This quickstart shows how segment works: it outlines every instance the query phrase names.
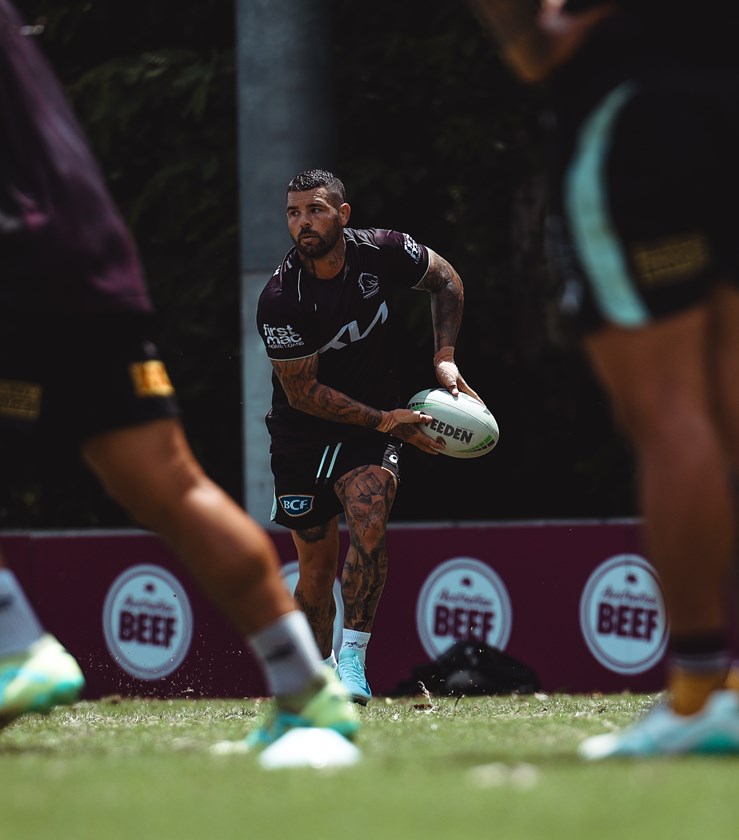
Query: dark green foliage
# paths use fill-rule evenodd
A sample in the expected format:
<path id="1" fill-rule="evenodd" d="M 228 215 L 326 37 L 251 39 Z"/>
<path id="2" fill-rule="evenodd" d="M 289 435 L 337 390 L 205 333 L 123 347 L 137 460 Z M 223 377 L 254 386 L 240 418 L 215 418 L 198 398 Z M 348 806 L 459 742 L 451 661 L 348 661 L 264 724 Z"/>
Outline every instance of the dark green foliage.
<path id="1" fill-rule="evenodd" d="M 466 285 L 466 312 L 456 355 L 464 375 L 486 401 L 501 425 L 499 448 L 479 461 L 462 462 L 442 457 L 431 458 L 406 447 L 403 482 L 393 515 L 395 519 L 503 519 L 565 517 L 601 517 L 632 514 L 630 457 L 612 427 L 602 394 L 595 386 L 578 350 L 566 338 L 556 310 L 556 284 L 547 269 L 541 238 L 544 191 L 540 160 L 536 94 L 517 85 L 501 66 L 490 43 L 462 4 L 377 1 L 358 14 L 351 4 L 333 0 L 336 99 L 341 135 L 340 166 L 349 188 L 354 223 L 402 229 L 442 254 L 458 269 Z M 408 395 L 436 384 L 430 362 L 432 342 L 428 300 L 421 294 L 401 330 L 408 348 L 405 376 Z"/>
<path id="2" fill-rule="evenodd" d="M 403 229 L 451 260 L 466 282 L 466 312 L 457 356 L 464 374 L 487 401 L 501 426 L 501 441 L 495 452 L 473 463 L 425 456 L 409 448 L 393 520 L 602 517 L 632 514 L 631 462 L 579 352 L 564 340 L 555 305 L 556 285 L 547 270 L 540 239 L 543 200 L 534 94 L 521 89 L 502 69 L 490 43 L 462 4 L 386 0 L 360 5 L 332 0 L 332 51 L 339 173 L 348 185 L 353 225 Z M 181 400 L 191 441 L 209 473 L 239 499 L 241 492 L 241 439 L 237 161 L 234 56 L 234 3 L 227 0 L 84 0 L 27 0 L 19 5 L 28 21 L 45 25 L 39 40 L 66 85 L 113 192 L 138 242 L 159 316 L 160 344 Z M 0 504 L 0 525 L 41 527 L 122 524 L 127 518 L 107 501 L 67 447 L 22 462 L 11 501 Z M 434 383 L 428 299 L 419 293 L 399 331 L 409 351 L 402 372 L 409 394 Z"/>
<path id="3" fill-rule="evenodd" d="M 46 25 L 38 39 L 63 81 L 103 169 L 107 182 L 136 238 L 159 317 L 159 343 L 176 386 L 192 445 L 211 475 L 237 497 L 241 491 L 241 446 L 236 127 L 232 7 L 227 2 L 201 2 L 197 4 L 108 2 L 60 3 L 39 1 L 24 3 L 25 19 Z M 43 473 L 43 480 L 33 479 L 33 492 L 13 490 L 13 501 L 2 503 L 0 523 L 41 527 L 88 524 L 123 524 L 129 520 L 103 496 L 69 447 L 55 451 L 46 442 L 24 466 L 25 473 Z"/>

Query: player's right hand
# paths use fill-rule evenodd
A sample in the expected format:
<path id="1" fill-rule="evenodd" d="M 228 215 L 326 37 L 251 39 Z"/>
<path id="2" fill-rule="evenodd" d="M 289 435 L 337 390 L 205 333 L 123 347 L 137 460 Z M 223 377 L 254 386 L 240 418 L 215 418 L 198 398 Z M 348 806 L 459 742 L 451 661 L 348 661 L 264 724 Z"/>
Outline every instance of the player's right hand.
<path id="1" fill-rule="evenodd" d="M 376 430 L 383 433 L 388 433 L 396 429 L 399 424 L 408 424 L 429 423 L 433 420 L 431 416 L 422 412 L 409 409 L 399 408 L 391 411 L 382 411 L 382 418 L 380 423 L 376 426 Z"/>
<path id="2" fill-rule="evenodd" d="M 420 430 L 419 424 L 429 424 L 432 420 L 432 416 L 423 412 L 400 408 L 389 412 L 383 411 L 381 423 L 376 427 L 377 431 L 386 433 L 390 432 L 396 437 L 415 446 L 425 452 L 431 454 L 437 454 L 445 448 L 445 441 L 441 436 L 437 439 L 430 438 Z"/>

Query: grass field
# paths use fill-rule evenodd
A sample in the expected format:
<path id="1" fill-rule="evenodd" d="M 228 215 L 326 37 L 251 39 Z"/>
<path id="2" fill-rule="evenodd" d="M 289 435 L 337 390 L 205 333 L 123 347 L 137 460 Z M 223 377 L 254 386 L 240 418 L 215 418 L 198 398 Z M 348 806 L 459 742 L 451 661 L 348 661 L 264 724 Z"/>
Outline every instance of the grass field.
<path id="1" fill-rule="evenodd" d="M 218 742 L 242 738 L 267 708 L 257 700 L 104 700 L 22 718 L 0 733 L 0 839 L 5 840 L 92 840 L 193 838 L 266 840 L 332 838 L 343 840 L 466 840 L 470 838 L 589 838 L 720 840 L 739 837 L 739 758 L 689 758 L 586 764 L 575 757 L 576 746 L 584 736 L 628 723 L 654 701 L 648 696 L 586 697 L 543 694 L 536 697 L 452 698 L 375 700 L 361 712 L 364 724 L 359 741 L 364 756 L 358 766 L 335 771 L 262 769 L 251 755 L 217 755 L 211 747 Z"/>

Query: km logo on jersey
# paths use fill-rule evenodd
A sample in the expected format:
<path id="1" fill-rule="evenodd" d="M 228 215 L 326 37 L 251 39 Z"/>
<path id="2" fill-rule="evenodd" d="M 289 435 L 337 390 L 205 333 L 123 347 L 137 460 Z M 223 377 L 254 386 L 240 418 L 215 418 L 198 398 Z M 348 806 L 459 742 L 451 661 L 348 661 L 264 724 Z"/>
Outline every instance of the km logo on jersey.
<path id="1" fill-rule="evenodd" d="M 354 342 L 362 340 L 374 329 L 376 325 L 384 323 L 388 317 L 388 310 L 386 302 L 384 300 L 380 305 L 375 316 L 370 324 L 364 332 L 360 332 L 359 326 L 356 320 L 342 327 L 332 340 L 319 349 L 318 353 L 322 353 L 330 349 L 341 349 Z"/>

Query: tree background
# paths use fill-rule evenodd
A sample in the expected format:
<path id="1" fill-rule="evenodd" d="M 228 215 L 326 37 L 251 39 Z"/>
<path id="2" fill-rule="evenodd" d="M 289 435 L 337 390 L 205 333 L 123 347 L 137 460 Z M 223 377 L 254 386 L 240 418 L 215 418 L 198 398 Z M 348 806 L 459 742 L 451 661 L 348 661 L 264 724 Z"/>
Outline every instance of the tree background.
<path id="1" fill-rule="evenodd" d="M 635 515 L 631 456 L 612 423 L 607 404 L 556 312 L 557 285 L 548 268 L 541 235 L 544 204 L 536 93 L 522 88 L 502 68 L 489 41 L 462 3 L 429 4 L 420 0 L 380 0 L 363 6 L 332 0 L 333 99 L 338 137 L 338 173 L 348 186 L 353 225 L 399 228 L 443 255 L 456 267 L 465 282 L 466 310 L 456 356 L 466 380 L 481 394 L 501 425 L 499 446 L 482 459 L 466 461 L 426 456 L 406 446 L 403 478 L 392 521 L 463 521 L 621 517 Z M 159 319 L 159 344 L 178 392 L 190 441 L 209 474 L 240 501 L 242 494 L 238 194 L 234 3 L 223 0 L 76 0 L 27 0 L 17 4 L 66 87 L 114 195 L 138 242 Z M 68 443 L 39 439 L 10 457 L 0 507 L 0 526 L 7 528 L 103 527 L 130 524 L 124 513 L 105 498 Z M 409 394 L 435 384 L 429 358 L 432 338 L 427 296 L 413 294 L 398 335 L 404 347 L 401 372 Z"/>

